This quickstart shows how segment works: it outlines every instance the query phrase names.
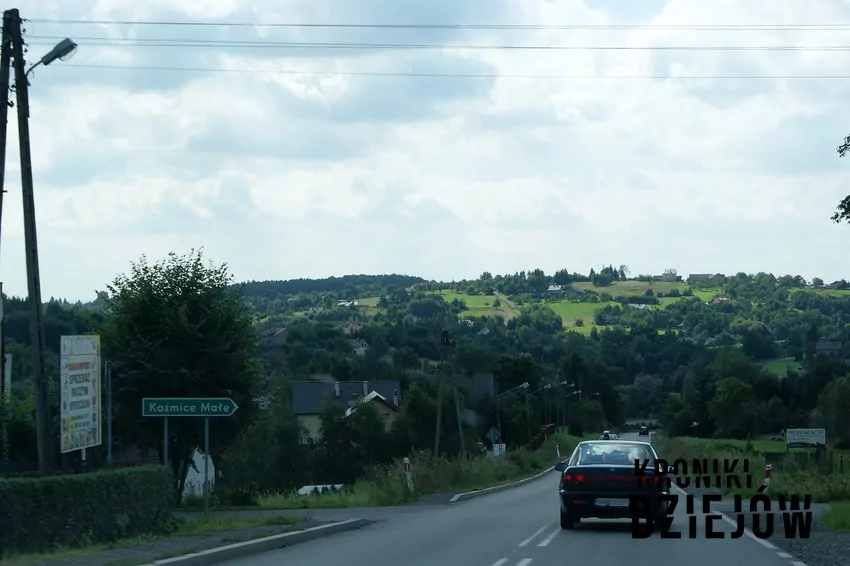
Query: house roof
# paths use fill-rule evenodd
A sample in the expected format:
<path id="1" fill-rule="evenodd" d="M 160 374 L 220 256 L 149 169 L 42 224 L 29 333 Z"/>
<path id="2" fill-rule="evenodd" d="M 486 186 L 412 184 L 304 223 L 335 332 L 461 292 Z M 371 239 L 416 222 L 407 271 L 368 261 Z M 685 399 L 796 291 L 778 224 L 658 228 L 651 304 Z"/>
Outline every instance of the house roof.
<path id="1" fill-rule="evenodd" d="M 335 383 L 307 381 L 297 381 L 293 382 L 292 396 L 293 410 L 296 415 L 320 415 L 324 407 L 324 402 L 326 397 L 334 398 L 346 406 L 353 396 L 361 398 L 368 396 L 373 391 L 378 393 L 392 405 L 393 393 L 401 390 L 399 380 L 386 380 L 382 381 L 339 381 L 340 393 L 339 397 L 335 397 Z"/>
<path id="2" fill-rule="evenodd" d="M 375 391 L 373 391 L 358 401 L 362 403 L 366 403 L 370 402 L 374 400 L 380 402 L 388 407 L 394 411 L 398 412 L 399 408 L 394 405 L 393 403 L 383 396 Z M 356 410 L 357 405 L 350 407 L 346 410 L 345 416 L 348 417 Z"/>
<path id="3" fill-rule="evenodd" d="M 562 286 L 554 284 L 552 285 L 550 285 L 547 290 L 550 291 L 560 291 Z"/>

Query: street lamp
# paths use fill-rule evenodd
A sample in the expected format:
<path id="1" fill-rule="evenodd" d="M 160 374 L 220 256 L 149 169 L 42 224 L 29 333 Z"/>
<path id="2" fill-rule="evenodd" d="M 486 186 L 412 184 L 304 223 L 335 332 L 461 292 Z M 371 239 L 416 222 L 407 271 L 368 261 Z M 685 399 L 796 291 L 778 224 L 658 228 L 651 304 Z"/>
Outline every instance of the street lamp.
<path id="1" fill-rule="evenodd" d="M 20 14 L 17 9 L 5 11 L 3 15 L 3 55 L 0 61 L 0 94 L 5 97 L 8 92 L 10 57 L 14 59 L 15 90 L 16 94 L 24 226 L 25 252 L 30 310 L 30 335 L 33 358 L 33 372 L 35 383 L 36 417 L 39 472 L 46 475 L 53 470 L 53 461 L 49 382 L 45 366 L 45 350 L 38 254 L 31 150 L 29 128 L 28 75 L 39 65 L 49 65 L 57 59 L 63 60 L 69 58 L 76 50 L 77 44 L 66 37 L 27 71 L 25 68 Z M 7 100 L 2 100 L 3 111 L 0 117 L 2 124 L 0 128 L 3 166 L 5 167 L 6 120 L 5 110 Z M 0 199 L 3 191 L 2 180 L 0 180 Z M 7 55 L 7 47 L 11 47 L 11 53 Z"/>
<path id="2" fill-rule="evenodd" d="M 28 76 L 37 66 L 42 65 L 47 66 L 57 60 L 66 61 L 70 59 L 75 55 L 78 46 L 74 41 L 69 38 L 65 38 L 56 45 L 26 72 Z"/>

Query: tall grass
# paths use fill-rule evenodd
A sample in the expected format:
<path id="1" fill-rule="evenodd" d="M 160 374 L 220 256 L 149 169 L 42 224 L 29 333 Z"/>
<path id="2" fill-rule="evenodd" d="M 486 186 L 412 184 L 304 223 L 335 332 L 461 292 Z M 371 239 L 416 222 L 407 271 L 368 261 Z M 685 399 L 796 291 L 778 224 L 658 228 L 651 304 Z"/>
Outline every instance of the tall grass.
<path id="1" fill-rule="evenodd" d="M 402 461 L 398 461 L 389 466 L 374 467 L 365 479 L 345 488 L 339 493 L 326 493 L 302 496 L 294 495 L 280 495 L 265 497 L 258 502 L 261 507 L 271 509 L 360 507 L 395 505 L 413 501 L 425 495 L 466 492 L 509 483 L 540 472 L 554 465 L 557 460 L 557 446 L 564 457 L 570 453 L 581 439 L 559 433 L 552 436 L 536 452 L 528 452 L 522 449 L 512 451 L 500 458 L 489 456 L 455 457 L 435 456 L 427 451 L 412 453 L 410 457 L 413 492 L 408 489 Z"/>
<path id="2" fill-rule="evenodd" d="M 690 464 L 695 459 L 721 460 L 721 473 L 723 461 L 740 460 L 735 475 L 740 481 L 742 488 L 728 487 L 724 475 L 722 491 L 728 494 L 740 494 L 744 497 L 751 497 L 763 483 L 766 460 L 765 454 L 749 443 L 741 441 L 679 437 L 670 439 L 658 439 L 657 444 L 659 455 L 672 465 L 675 459 L 684 459 L 688 464 L 687 476 L 694 487 L 696 479 Z M 850 461 L 847 467 L 839 466 L 831 459 L 827 458 L 819 462 L 812 460 L 791 457 L 781 459 L 781 464 L 772 464 L 769 496 L 811 495 L 813 502 L 825 502 L 850 499 Z M 746 488 L 746 474 L 742 468 L 744 459 L 748 461 L 752 487 Z"/>

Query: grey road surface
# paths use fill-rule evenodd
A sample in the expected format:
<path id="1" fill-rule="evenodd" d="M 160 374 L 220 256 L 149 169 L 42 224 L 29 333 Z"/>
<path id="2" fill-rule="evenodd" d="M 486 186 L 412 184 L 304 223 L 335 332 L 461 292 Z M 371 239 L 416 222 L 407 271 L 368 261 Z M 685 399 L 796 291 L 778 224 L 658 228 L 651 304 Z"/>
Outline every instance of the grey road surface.
<path id="1" fill-rule="evenodd" d="M 534 566 L 555 565 L 656 566 L 661 563 L 694 566 L 806 566 L 769 543 L 747 535 L 737 540 L 728 538 L 734 527 L 722 520 L 716 522 L 712 530 L 726 532 L 726 539 L 705 539 L 705 516 L 696 515 L 697 538 L 689 538 L 689 520 L 682 505 L 677 512 L 672 530 L 684 533 L 681 539 L 664 539 L 657 533 L 646 539 L 632 538 L 630 521 L 583 520 L 576 530 L 562 531 L 558 525 L 557 471 L 537 481 L 509 490 L 440 508 L 428 508 L 382 521 L 368 527 L 230 563 L 226 566 L 265 566 L 321 564 L 325 566 L 371 566 L 377 563 L 400 563 L 409 566 Z"/>

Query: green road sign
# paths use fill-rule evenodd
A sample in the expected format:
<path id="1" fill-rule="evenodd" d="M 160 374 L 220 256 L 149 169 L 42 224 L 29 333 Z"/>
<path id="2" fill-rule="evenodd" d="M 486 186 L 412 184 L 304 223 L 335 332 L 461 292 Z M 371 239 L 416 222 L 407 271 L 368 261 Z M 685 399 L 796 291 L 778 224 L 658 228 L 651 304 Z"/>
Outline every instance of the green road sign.
<path id="1" fill-rule="evenodd" d="M 143 398 L 142 403 L 142 417 L 231 417 L 239 407 L 231 398 Z"/>

